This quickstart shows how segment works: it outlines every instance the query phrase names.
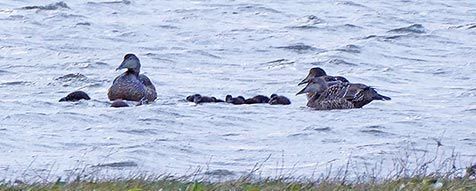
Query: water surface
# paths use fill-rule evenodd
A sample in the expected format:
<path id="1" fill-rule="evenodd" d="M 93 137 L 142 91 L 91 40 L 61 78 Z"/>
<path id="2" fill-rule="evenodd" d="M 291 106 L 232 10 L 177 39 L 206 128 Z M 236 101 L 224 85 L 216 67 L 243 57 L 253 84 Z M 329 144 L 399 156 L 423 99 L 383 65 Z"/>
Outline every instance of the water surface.
<path id="1" fill-rule="evenodd" d="M 336 166 L 344 165 L 350 159 L 358 163 L 372 164 L 383 159 L 391 159 L 405 150 L 433 153 L 438 139 L 445 149 L 459 153 L 462 165 L 476 161 L 476 139 L 476 77 L 476 3 L 469 1 L 435 1 L 423 2 L 401 1 L 247 1 L 144 1 L 45 1 L 9 1 L 0 2 L 0 138 L 0 177 L 11 178 L 47 173 L 61 175 L 83 166 L 113 169 L 136 169 L 153 173 L 189 174 L 198 168 L 214 173 L 237 174 L 248 172 L 259 162 L 263 176 L 273 176 L 285 172 L 310 177 L 315 171 L 324 170 L 331 163 Z M 392 101 L 371 103 L 362 109 L 335 111 L 316 111 L 306 108 L 306 96 L 294 96 L 300 89 L 297 84 L 313 66 L 323 67 L 329 74 L 346 76 L 350 81 L 364 83 L 375 87 L 380 93 L 392 97 Z M 115 71 L 125 53 L 135 53 L 141 59 L 143 72 L 151 78 L 158 91 L 158 101 L 149 105 L 120 109 L 110 109 L 106 91 L 120 71 Z M 238 106 L 223 104 L 192 105 L 183 101 L 186 95 L 197 93 L 224 98 L 226 94 L 250 96 L 276 93 L 290 97 L 293 104 L 287 106 L 255 105 Z M 58 103 L 59 99 L 75 89 L 88 92 L 92 100 L 75 103 Z"/>

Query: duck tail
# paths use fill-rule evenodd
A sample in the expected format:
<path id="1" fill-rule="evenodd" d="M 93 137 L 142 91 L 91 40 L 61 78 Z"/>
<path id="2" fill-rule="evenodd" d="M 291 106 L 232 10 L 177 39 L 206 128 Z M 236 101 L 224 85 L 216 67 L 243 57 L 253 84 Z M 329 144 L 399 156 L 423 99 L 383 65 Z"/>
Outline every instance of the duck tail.
<path id="1" fill-rule="evenodd" d="M 391 98 L 377 93 L 373 96 L 374 101 L 375 100 L 381 100 L 386 101 L 387 100 L 391 100 Z"/>
<path id="2" fill-rule="evenodd" d="M 363 89 L 368 91 L 369 89 L 372 93 L 370 94 L 373 95 L 372 98 L 374 100 L 382 100 L 384 101 L 391 100 L 391 98 L 380 94 L 373 88 L 369 86 Z"/>

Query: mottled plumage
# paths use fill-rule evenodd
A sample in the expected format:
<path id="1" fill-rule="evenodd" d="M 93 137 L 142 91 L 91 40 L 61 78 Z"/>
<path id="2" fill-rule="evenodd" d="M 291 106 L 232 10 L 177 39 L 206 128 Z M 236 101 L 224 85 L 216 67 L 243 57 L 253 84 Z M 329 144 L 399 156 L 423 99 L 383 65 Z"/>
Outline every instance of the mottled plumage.
<path id="1" fill-rule="evenodd" d="M 140 80 L 145 87 L 147 100 L 151 100 L 152 101 L 156 99 L 157 97 L 157 95 L 155 87 L 152 83 L 150 79 L 145 75 L 144 74 L 140 74 L 139 77 Z"/>
<path id="2" fill-rule="evenodd" d="M 115 78 L 111 87 L 108 92 L 108 98 L 112 101 L 118 99 L 133 101 L 153 101 L 157 98 L 157 94 L 154 86 L 149 78 L 143 74 L 139 75 L 140 71 L 140 62 L 138 58 L 133 54 L 127 54 L 121 64 L 116 70 L 123 69 L 127 69 L 127 71 Z"/>
<path id="3" fill-rule="evenodd" d="M 362 84 L 343 82 L 345 83 L 337 83 L 328 87 L 326 82 L 320 78 L 316 78 L 311 80 L 306 87 L 302 92 L 306 93 L 309 91 L 314 91 L 315 95 L 310 99 L 308 101 L 307 106 L 313 108 L 320 110 L 343 109 L 360 108 L 374 100 L 390 100 L 390 98 L 379 94 L 372 88 L 366 85 Z M 325 87 L 325 90 L 319 93 L 315 91 L 320 90 Z"/>

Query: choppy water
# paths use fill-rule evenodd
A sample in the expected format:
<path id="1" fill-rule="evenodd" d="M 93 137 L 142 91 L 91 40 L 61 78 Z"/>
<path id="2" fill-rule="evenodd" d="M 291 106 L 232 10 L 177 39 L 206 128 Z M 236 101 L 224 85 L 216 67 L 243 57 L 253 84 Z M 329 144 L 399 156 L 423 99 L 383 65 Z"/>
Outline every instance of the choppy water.
<path id="1" fill-rule="evenodd" d="M 273 175 L 280 171 L 307 176 L 331 163 L 339 167 L 349 159 L 370 164 L 410 148 L 420 152 L 433 152 L 439 139 L 447 150 L 453 149 L 460 154 L 462 164 L 469 164 L 476 159 L 476 40 L 476 2 L 472 1 L 323 1 L 153 1 L 138 0 L 130 1 L 44 1 L 0 1 L 0 176 L 9 178 L 44 172 L 61 175 L 74 168 L 92 165 L 109 168 L 134 169 L 155 173 L 187 174 L 199 167 L 216 173 L 237 174 L 250 171 L 256 163 L 265 161 L 261 169 L 264 175 Z M 392 97 L 392 101 L 371 103 L 363 109 L 336 111 L 314 111 L 305 107 L 306 96 L 293 96 L 301 87 L 295 86 L 312 66 L 320 66 L 330 74 L 346 76 L 351 82 L 361 82 L 376 87 L 380 93 Z M 136 53 L 142 61 L 142 71 L 152 79 L 158 90 L 158 100 L 150 105 L 120 109 L 110 109 L 106 91 L 119 72 L 114 70 L 122 60 L 123 54 Z M 249 96 L 276 93 L 290 97 L 293 103 L 289 106 L 213 104 L 194 106 L 180 100 L 193 93 L 223 97 L 228 94 Z M 77 89 L 88 92 L 93 100 L 76 103 L 58 103 L 58 99 Z"/>

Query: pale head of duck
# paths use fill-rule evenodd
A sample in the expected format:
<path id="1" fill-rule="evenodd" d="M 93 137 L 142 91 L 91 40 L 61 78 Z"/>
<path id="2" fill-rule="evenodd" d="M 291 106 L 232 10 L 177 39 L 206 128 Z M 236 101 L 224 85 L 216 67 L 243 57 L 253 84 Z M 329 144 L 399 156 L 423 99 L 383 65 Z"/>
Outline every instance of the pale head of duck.
<path id="1" fill-rule="evenodd" d="M 140 61 L 137 56 L 136 56 L 133 54 L 126 54 L 122 62 L 118 68 L 116 70 L 124 69 L 128 69 L 128 72 L 133 72 L 131 73 L 139 74 L 141 65 L 140 66 Z"/>
<path id="2" fill-rule="evenodd" d="M 298 85 L 301 85 L 307 83 L 312 79 L 316 77 L 324 76 L 327 75 L 325 71 L 322 68 L 318 67 L 314 67 L 309 70 L 309 73 L 306 78 L 301 81 Z"/>
<path id="3" fill-rule="evenodd" d="M 307 93 L 316 93 L 325 91 L 328 87 L 328 86 L 327 82 L 323 79 L 318 77 L 316 77 L 309 80 L 308 83 L 305 88 L 304 88 L 295 95 L 297 95 Z"/>

